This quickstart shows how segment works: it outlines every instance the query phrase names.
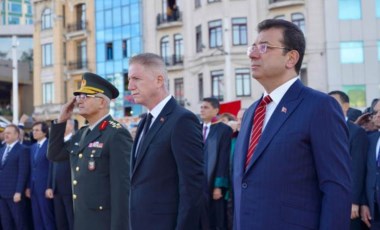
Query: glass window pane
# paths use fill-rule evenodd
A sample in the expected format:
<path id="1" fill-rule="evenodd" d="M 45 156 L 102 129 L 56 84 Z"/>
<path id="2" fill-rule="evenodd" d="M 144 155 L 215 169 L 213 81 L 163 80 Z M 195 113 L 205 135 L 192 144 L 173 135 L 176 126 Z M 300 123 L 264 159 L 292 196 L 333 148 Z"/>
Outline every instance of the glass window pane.
<path id="1" fill-rule="evenodd" d="M 364 42 L 341 42 L 340 45 L 340 51 L 341 63 L 345 64 L 352 63 L 362 63 L 364 62 L 363 43 Z"/>
<path id="2" fill-rule="evenodd" d="M 339 10 L 339 19 L 343 20 L 360 19 L 361 19 L 361 0 L 339 0 L 339 6 L 338 4 Z"/>
<path id="3" fill-rule="evenodd" d="M 377 44 L 378 57 L 378 61 L 380 61 L 380 41 L 378 41 Z"/>
<path id="4" fill-rule="evenodd" d="M 113 8 L 113 27 L 120 26 L 121 24 L 121 12 L 120 8 Z"/>
<path id="5" fill-rule="evenodd" d="M 109 28 L 112 27 L 113 20 L 112 19 L 112 10 L 106 10 L 105 13 L 105 28 Z"/>
<path id="6" fill-rule="evenodd" d="M 380 18 L 380 0 L 376 0 L 376 17 L 379 18 Z"/>

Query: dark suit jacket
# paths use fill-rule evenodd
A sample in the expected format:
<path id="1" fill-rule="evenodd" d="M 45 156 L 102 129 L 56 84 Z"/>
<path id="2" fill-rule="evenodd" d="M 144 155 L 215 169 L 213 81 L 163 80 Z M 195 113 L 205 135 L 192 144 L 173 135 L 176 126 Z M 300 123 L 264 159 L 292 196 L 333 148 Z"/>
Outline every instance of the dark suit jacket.
<path id="1" fill-rule="evenodd" d="M 202 191 L 205 177 L 203 171 L 203 148 L 200 124 L 195 115 L 177 104 L 174 98 L 171 98 L 154 122 L 151 126 L 139 148 L 139 153 L 132 169 L 131 180 L 130 210 L 131 224 L 133 230 L 138 230 L 153 229 L 157 230 L 164 229 L 186 229 L 193 230 L 199 228 L 201 206 L 204 201 Z M 138 128 L 136 138 L 140 136 L 145 119 L 145 117 L 141 122 Z M 133 157 L 135 153 L 137 140 L 133 148 Z"/>
<path id="2" fill-rule="evenodd" d="M 102 121 L 80 142 L 81 138 L 88 127 L 82 127 L 68 142 L 64 143 L 64 134 L 66 123 L 53 124 L 51 128 L 49 144 L 48 159 L 55 161 L 67 160 L 70 156 L 74 206 L 74 229 L 110 229 L 115 230 L 128 229 L 129 223 L 128 215 L 130 180 L 130 165 L 129 163 L 132 144 L 132 138 L 129 132 L 109 116 Z"/>
<path id="3" fill-rule="evenodd" d="M 27 183 L 29 175 L 29 152 L 27 148 L 19 143 L 16 143 L 9 153 L 3 166 L 0 165 L 0 198 L 12 198 L 16 192 L 23 194 L 25 190 Z M 0 149 L 0 157 L 2 157 L 5 149 L 6 145 Z"/>
<path id="4" fill-rule="evenodd" d="M 352 203 L 358 205 L 362 204 L 362 198 L 364 194 L 365 188 L 366 164 L 367 164 L 368 138 L 366 132 L 360 126 L 356 125 L 350 121 L 346 121 L 349 132 L 350 154 L 351 160 L 352 182 L 353 196 Z"/>
<path id="5" fill-rule="evenodd" d="M 367 161 L 366 187 L 366 196 L 364 197 L 364 201 L 363 203 L 369 206 L 372 217 L 374 216 L 375 210 L 375 201 L 380 202 L 378 199 L 376 192 L 376 177 L 377 171 L 376 150 L 376 146 L 378 141 L 380 137 L 380 132 L 375 132 L 368 136 L 369 140 L 369 143 Z"/>
<path id="6" fill-rule="evenodd" d="M 251 161 L 246 170 L 244 168 L 254 113 L 259 101 L 256 102 L 245 112 L 235 149 L 233 178 L 234 182 L 234 197 L 235 205 L 234 228 L 238 230 L 263 229 L 269 230 L 320 229 L 349 229 L 352 197 L 351 192 L 351 187 L 348 133 L 341 108 L 334 98 L 304 86 L 298 79 L 288 90 L 277 106 L 266 126 L 254 153 Z"/>
<path id="7" fill-rule="evenodd" d="M 37 143 L 33 144 L 30 149 L 30 161 L 31 169 L 29 187 L 31 189 L 31 193 L 35 193 L 44 197 L 45 197 L 45 192 L 47 188 L 52 188 L 51 182 L 48 177 L 49 172 L 52 168 L 52 163 L 48 160 L 46 156 L 48 144 L 48 138 L 40 148 L 36 159 L 35 155 L 37 154 Z"/>
<path id="8" fill-rule="evenodd" d="M 53 188 L 54 194 L 63 195 L 72 195 L 71 176 L 70 164 L 69 160 L 65 160 L 67 161 L 58 162 L 54 162 L 53 165 L 53 170 L 51 170 L 52 190 Z"/>
<path id="9" fill-rule="evenodd" d="M 229 161 L 230 157 L 231 145 L 232 129 L 227 125 L 221 122 L 212 124 L 204 146 L 204 153 L 206 168 L 206 172 L 208 184 L 208 195 L 211 196 L 213 188 L 228 188 L 229 178 Z"/>

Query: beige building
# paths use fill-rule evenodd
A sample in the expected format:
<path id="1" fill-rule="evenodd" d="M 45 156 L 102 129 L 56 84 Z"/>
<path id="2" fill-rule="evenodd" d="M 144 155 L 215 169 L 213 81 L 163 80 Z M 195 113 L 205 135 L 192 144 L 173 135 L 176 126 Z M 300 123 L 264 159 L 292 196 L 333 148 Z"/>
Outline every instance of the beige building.
<path id="1" fill-rule="evenodd" d="M 95 35 L 93 15 L 94 15 L 94 6 L 93 1 L 87 0 L 65 0 L 61 1 L 49 0 L 33 0 L 35 20 L 34 27 L 34 104 L 35 107 L 34 116 L 37 120 L 52 120 L 57 118 L 62 105 L 68 101 L 72 96 L 73 91 L 80 85 L 81 75 L 88 71 L 95 72 L 95 43 L 94 39 Z"/>
<path id="2" fill-rule="evenodd" d="M 263 91 L 262 87 L 250 77 L 249 60 L 246 55 L 246 49 L 254 40 L 257 34 L 256 29 L 257 23 L 268 18 L 281 18 L 291 21 L 296 24 L 304 31 L 307 41 L 307 48 L 300 76 L 302 81 L 307 85 L 315 89 L 325 92 L 332 90 L 342 90 L 350 94 L 352 105 L 362 109 L 369 104 L 374 97 L 379 97 L 380 93 L 379 62 L 380 38 L 378 33 L 379 29 L 379 16 L 375 16 L 377 8 L 380 13 L 380 6 L 375 5 L 375 0 L 362 1 L 358 0 L 351 1 L 354 7 L 349 6 L 340 0 L 329 1 L 319 0 L 264 0 L 260 1 L 252 0 L 178 0 L 174 1 L 160 0 L 153 3 L 149 1 L 143 1 L 144 29 L 144 51 L 159 53 L 168 63 L 171 93 L 187 108 L 198 113 L 202 98 L 211 96 L 218 97 L 224 102 L 240 100 L 243 107 L 248 107 L 252 102 L 260 97 Z M 360 40 L 359 45 L 364 43 L 362 51 L 363 58 L 350 63 L 350 57 L 355 55 L 358 50 L 354 44 L 348 43 L 348 49 L 344 49 L 344 44 L 352 40 Z M 341 19 L 337 12 L 347 12 L 347 8 L 359 8 L 360 14 L 358 18 Z"/>

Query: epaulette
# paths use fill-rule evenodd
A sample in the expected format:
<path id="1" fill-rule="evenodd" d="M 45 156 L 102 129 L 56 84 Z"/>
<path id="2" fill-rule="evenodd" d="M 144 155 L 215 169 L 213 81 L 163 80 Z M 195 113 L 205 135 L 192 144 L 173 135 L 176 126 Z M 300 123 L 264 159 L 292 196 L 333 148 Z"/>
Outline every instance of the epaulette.
<path id="1" fill-rule="evenodd" d="M 109 120 L 109 123 L 112 127 L 117 129 L 122 128 L 122 125 L 118 122 L 113 120 Z"/>

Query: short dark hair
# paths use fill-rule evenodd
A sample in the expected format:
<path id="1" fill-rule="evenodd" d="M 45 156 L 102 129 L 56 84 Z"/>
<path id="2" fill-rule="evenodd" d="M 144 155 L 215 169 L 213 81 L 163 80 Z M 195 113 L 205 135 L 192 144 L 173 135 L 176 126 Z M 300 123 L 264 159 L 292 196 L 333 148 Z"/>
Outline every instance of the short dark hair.
<path id="1" fill-rule="evenodd" d="M 332 91 L 327 94 L 330 95 L 338 95 L 341 101 L 341 102 L 345 103 L 349 103 L 350 102 L 349 100 L 349 96 L 345 93 L 342 91 L 334 90 L 336 91 Z"/>
<path id="2" fill-rule="evenodd" d="M 20 130 L 18 126 L 14 124 L 9 124 L 5 126 L 7 127 L 6 128 L 10 127 L 14 128 L 14 129 L 19 136 L 20 134 Z"/>
<path id="3" fill-rule="evenodd" d="M 218 99 L 212 97 L 209 97 L 205 98 L 201 101 L 208 102 L 209 102 L 214 109 L 216 108 L 218 109 L 220 108 L 220 104 Z"/>
<path id="4" fill-rule="evenodd" d="M 298 26 L 291 22 L 281 19 L 268 19 L 263 21 L 258 24 L 257 29 L 259 33 L 264 30 L 267 30 L 273 28 L 278 28 L 283 29 L 283 44 L 286 49 L 284 52 L 292 50 L 296 50 L 299 54 L 299 59 L 295 66 L 295 69 L 298 75 L 301 68 L 304 55 L 306 46 L 305 38 L 303 33 Z"/>
<path id="5" fill-rule="evenodd" d="M 45 135 L 46 133 L 46 137 L 48 137 L 49 132 L 49 128 L 47 124 L 47 123 L 40 121 L 33 123 L 32 127 L 34 127 L 38 125 L 41 125 L 41 130 Z"/>

